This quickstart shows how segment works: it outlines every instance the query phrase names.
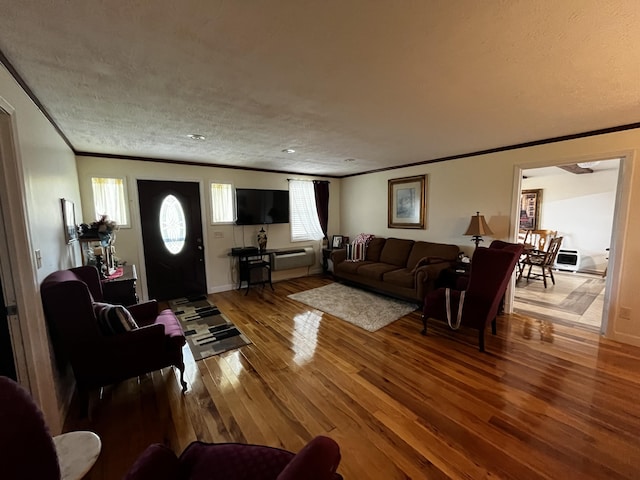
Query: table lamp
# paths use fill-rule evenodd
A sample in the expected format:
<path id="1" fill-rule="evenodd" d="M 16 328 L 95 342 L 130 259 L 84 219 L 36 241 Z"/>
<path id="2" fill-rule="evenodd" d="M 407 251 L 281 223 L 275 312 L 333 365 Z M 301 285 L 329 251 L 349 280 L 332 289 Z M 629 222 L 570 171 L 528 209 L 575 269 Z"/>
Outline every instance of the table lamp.
<path id="1" fill-rule="evenodd" d="M 483 216 L 479 213 L 478 211 L 476 215 L 471 217 L 471 220 L 468 228 L 464 235 L 468 235 L 472 236 L 472 241 L 474 241 L 477 249 L 478 244 L 483 241 L 482 236 L 485 235 L 493 235 L 493 233 L 487 224 Z"/>

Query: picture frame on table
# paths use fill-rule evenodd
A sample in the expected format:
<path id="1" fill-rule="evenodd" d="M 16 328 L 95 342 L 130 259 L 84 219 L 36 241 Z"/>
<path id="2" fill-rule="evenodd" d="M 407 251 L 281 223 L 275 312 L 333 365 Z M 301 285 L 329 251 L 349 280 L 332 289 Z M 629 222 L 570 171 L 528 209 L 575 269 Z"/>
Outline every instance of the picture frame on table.
<path id="1" fill-rule="evenodd" d="M 532 189 L 530 190 L 521 190 L 520 211 L 519 230 L 536 230 L 539 226 L 540 212 L 542 200 L 542 189 Z"/>
<path id="2" fill-rule="evenodd" d="M 78 240 L 78 234 L 75 217 L 75 207 L 73 202 L 64 198 L 59 199 L 61 202 L 63 225 L 66 243 L 70 244 Z"/>
<path id="3" fill-rule="evenodd" d="M 426 195 L 426 189 L 427 175 L 421 175 L 419 176 L 407 177 L 388 180 L 388 228 L 402 228 L 425 229 Z"/>
<path id="4" fill-rule="evenodd" d="M 332 237 L 331 248 L 334 249 L 338 249 L 343 248 L 344 244 L 344 236 L 340 235 L 333 235 Z"/>

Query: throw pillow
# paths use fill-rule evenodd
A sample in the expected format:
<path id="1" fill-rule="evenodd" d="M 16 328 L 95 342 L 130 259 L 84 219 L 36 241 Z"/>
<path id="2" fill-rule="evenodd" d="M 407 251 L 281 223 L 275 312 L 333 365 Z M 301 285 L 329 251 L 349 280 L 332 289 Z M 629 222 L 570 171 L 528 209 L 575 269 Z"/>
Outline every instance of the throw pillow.
<path id="1" fill-rule="evenodd" d="M 351 243 L 346 245 L 346 261 L 351 262 L 355 262 L 364 261 L 366 254 L 366 245 L 363 243 L 356 243 L 355 241 Z"/>
<path id="2" fill-rule="evenodd" d="M 93 306 L 99 329 L 104 335 L 113 335 L 127 332 L 139 328 L 131 314 L 124 306 L 118 305 L 113 305 L 105 303 L 95 302 Z"/>

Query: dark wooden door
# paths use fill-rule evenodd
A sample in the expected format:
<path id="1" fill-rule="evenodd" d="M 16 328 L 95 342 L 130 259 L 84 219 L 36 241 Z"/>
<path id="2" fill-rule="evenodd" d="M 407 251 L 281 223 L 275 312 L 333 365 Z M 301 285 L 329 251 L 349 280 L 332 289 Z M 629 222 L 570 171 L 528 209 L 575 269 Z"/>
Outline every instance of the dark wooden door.
<path id="1" fill-rule="evenodd" d="M 206 283 L 199 184 L 194 182 L 178 182 L 138 180 L 139 199 L 147 284 L 149 298 L 163 300 L 195 295 L 206 294 L 207 290 Z"/>

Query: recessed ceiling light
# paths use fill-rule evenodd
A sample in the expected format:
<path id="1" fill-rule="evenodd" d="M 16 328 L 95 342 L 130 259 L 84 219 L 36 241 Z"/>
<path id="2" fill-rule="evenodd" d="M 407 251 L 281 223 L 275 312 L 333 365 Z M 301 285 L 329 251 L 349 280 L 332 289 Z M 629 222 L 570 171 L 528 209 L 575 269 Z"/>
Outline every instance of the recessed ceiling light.
<path id="1" fill-rule="evenodd" d="M 295 153 L 295 150 L 291 148 L 287 148 L 282 150 L 283 153 L 287 153 L 290 154 Z"/>
<path id="2" fill-rule="evenodd" d="M 189 134 L 187 135 L 190 139 L 194 140 L 198 140 L 202 141 L 206 139 L 207 138 L 203 135 L 199 134 Z"/>
<path id="3" fill-rule="evenodd" d="M 353 162 L 357 161 L 353 158 L 348 158 L 343 160 L 345 161 L 343 162 Z"/>

